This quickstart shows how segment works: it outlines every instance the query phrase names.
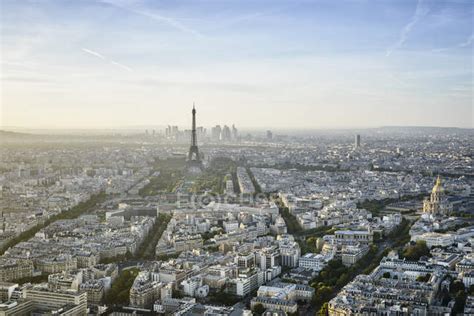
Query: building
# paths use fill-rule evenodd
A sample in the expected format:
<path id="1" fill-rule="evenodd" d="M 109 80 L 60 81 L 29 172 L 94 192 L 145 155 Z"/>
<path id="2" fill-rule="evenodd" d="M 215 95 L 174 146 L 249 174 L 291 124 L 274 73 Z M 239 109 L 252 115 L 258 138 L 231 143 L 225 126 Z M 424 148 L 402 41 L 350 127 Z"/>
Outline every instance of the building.
<path id="1" fill-rule="evenodd" d="M 220 125 L 217 125 L 211 129 L 211 137 L 213 141 L 218 141 L 220 140 L 220 136 L 222 131 L 222 129 Z"/>
<path id="2" fill-rule="evenodd" d="M 130 298 L 130 306 L 134 307 L 143 308 L 149 308 L 153 305 L 156 300 L 160 298 L 161 290 L 163 284 L 157 281 L 150 280 L 146 275 L 140 274 L 135 280 L 130 290 L 129 296 Z"/>
<path id="3" fill-rule="evenodd" d="M 280 264 L 279 259 L 280 261 L 280 253 L 278 247 L 274 246 L 270 247 L 267 247 L 259 250 L 256 254 L 256 265 L 263 271 L 269 268 L 272 268 Z"/>
<path id="4" fill-rule="evenodd" d="M 69 271 L 77 269 L 77 258 L 72 256 L 73 255 L 65 254 L 52 258 L 43 258 L 36 261 L 36 265 L 37 269 L 41 271 L 42 273 L 47 274 L 60 273 L 64 271 Z"/>
<path id="5" fill-rule="evenodd" d="M 423 212 L 428 214 L 437 215 L 447 215 L 451 212 L 453 207 L 452 205 L 445 196 L 444 192 L 444 188 L 442 187 L 441 180 L 440 176 L 438 176 L 429 199 L 425 199 L 423 203 Z"/>
<path id="6" fill-rule="evenodd" d="M 18 260 L 10 259 L 5 260 L 0 260 L 0 281 L 9 281 L 16 280 L 32 276 L 34 268 L 32 261 L 20 259 Z"/>
<path id="7" fill-rule="evenodd" d="M 239 253 L 235 258 L 235 263 L 236 261 L 238 267 L 241 268 L 250 268 L 255 267 L 255 253 L 253 252 L 249 252 L 247 253 Z"/>
<path id="8" fill-rule="evenodd" d="M 280 258 L 280 262 L 281 266 L 292 267 L 297 267 L 298 263 L 301 253 L 300 247 L 298 243 L 292 237 L 285 235 L 285 237 L 279 240 Z"/>
<path id="9" fill-rule="evenodd" d="M 180 252 L 189 250 L 198 249 L 202 248 L 203 244 L 203 240 L 200 234 L 196 234 L 194 235 L 187 235 L 178 237 L 172 240 L 172 242 L 176 252 Z"/>
<path id="10" fill-rule="evenodd" d="M 326 266 L 327 262 L 328 261 L 326 257 L 321 254 L 307 253 L 299 258 L 299 267 L 312 270 L 315 271 L 320 271 Z"/>
<path id="11" fill-rule="evenodd" d="M 468 296 L 466 300 L 465 306 L 464 313 L 465 316 L 473 316 L 474 314 L 474 296 Z"/>
<path id="12" fill-rule="evenodd" d="M 83 279 L 82 271 L 77 271 L 73 273 L 69 273 L 65 271 L 61 273 L 51 274 L 48 277 L 48 286 L 50 290 L 55 291 L 61 291 L 72 290 L 77 292 L 81 283 Z"/>
<path id="13" fill-rule="evenodd" d="M 233 140 L 237 140 L 238 138 L 238 130 L 233 123 L 232 128 L 232 136 Z"/>
<path id="14" fill-rule="evenodd" d="M 4 302 L 9 301 L 11 297 L 13 292 L 18 286 L 18 284 L 14 283 L 4 282 L 0 282 L 0 302 Z"/>
<path id="15" fill-rule="evenodd" d="M 420 235 L 416 235 L 411 238 L 415 242 L 419 240 L 425 241 L 427 246 L 430 248 L 437 246 L 446 247 L 451 245 L 455 242 L 454 238 L 455 239 L 453 235 L 448 233 L 446 234 L 439 233 L 433 232 L 429 232 Z"/>
<path id="16" fill-rule="evenodd" d="M 223 226 L 226 233 L 237 231 L 239 229 L 239 225 L 238 221 L 234 220 L 230 220 L 232 221 L 227 221 L 223 222 Z"/>
<path id="17" fill-rule="evenodd" d="M 373 243 L 373 233 L 370 229 L 368 230 L 353 231 L 351 230 L 339 230 L 335 232 L 335 242 L 342 245 L 345 244 L 354 244 L 358 243 L 363 244 L 369 244 Z"/>
<path id="18" fill-rule="evenodd" d="M 34 304 L 32 301 L 26 300 L 22 300 L 24 301 L 12 301 L 0 302 L 0 316 L 6 316 L 31 315 L 34 309 Z"/>
<path id="19" fill-rule="evenodd" d="M 239 271 L 237 278 L 229 280 L 232 294 L 234 294 L 238 296 L 243 297 L 249 294 L 255 290 L 261 285 L 265 282 L 265 276 L 264 272 L 259 269 L 251 268 L 253 269 L 243 269 Z"/>
<path id="20" fill-rule="evenodd" d="M 277 215 L 274 224 L 270 225 L 270 228 L 271 232 L 277 235 L 287 234 L 287 228 L 286 223 L 281 215 Z"/>
<path id="21" fill-rule="evenodd" d="M 194 276 L 194 277 L 189 278 L 180 283 L 184 294 L 187 296 L 194 297 L 195 295 L 195 291 L 200 287 L 203 285 L 203 281 L 202 277 L 198 276 Z"/>
<path id="22" fill-rule="evenodd" d="M 273 134 L 271 130 L 267 130 L 266 133 L 266 138 L 269 142 L 270 141 L 273 139 Z"/>
<path id="23" fill-rule="evenodd" d="M 203 278 L 200 276 L 194 276 L 185 280 L 181 283 L 181 287 L 183 291 L 183 292 L 186 296 L 195 297 L 205 297 L 208 295 L 209 291 L 209 286 L 207 285 L 203 285 Z"/>
<path id="24" fill-rule="evenodd" d="M 66 308 L 68 312 L 60 315 L 86 315 L 87 311 L 87 292 L 78 293 L 69 291 L 51 291 L 45 288 L 37 287 L 26 289 L 25 299 L 32 301 L 36 309 L 55 311 Z"/>
<path id="25" fill-rule="evenodd" d="M 350 266 L 354 264 L 361 259 L 364 255 L 368 253 L 369 249 L 369 245 L 347 245 L 345 246 L 344 246 L 341 252 L 341 257 L 342 263 L 346 266 Z"/>
<path id="26" fill-rule="evenodd" d="M 382 259 L 379 266 L 369 275 L 359 275 L 342 289 L 328 304 L 328 315 L 333 316 L 358 315 L 417 315 L 421 316 L 450 314 L 452 308 L 433 304 L 442 286 L 442 283 L 448 272 L 446 268 L 424 262 L 412 262 L 399 259 L 392 255 Z M 421 281 L 420 276 L 426 280 Z"/>
<path id="27" fill-rule="evenodd" d="M 221 135 L 221 141 L 225 141 L 226 142 L 231 140 L 232 136 L 231 129 L 226 125 L 225 125 L 222 130 Z"/>
<path id="28" fill-rule="evenodd" d="M 95 306 L 101 305 L 104 298 L 105 293 L 105 289 L 104 282 L 101 280 L 92 280 L 87 282 L 80 285 L 80 289 L 81 291 L 85 291 L 87 294 L 87 299 L 88 305 Z"/>
<path id="29" fill-rule="evenodd" d="M 265 308 L 270 310 L 283 311 L 287 313 L 296 313 L 298 306 L 297 301 L 309 302 L 314 295 L 315 289 L 306 285 L 278 282 L 268 286 L 260 286 L 257 293 L 257 296 L 251 300 L 251 308 L 253 309 L 256 305 L 260 304 Z"/>
<path id="30" fill-rule="evenodd" d="M 462 278 L 462 280 L 466 288 L 468 288 L 472 285 L 474 285 L 474 271 L 471 271 L 463 273 Z"/>
<path id="31" fill-rule="evenodd" d="M 361 138 L 360 134 L 356 134 L 355 137 L 354 148 L 356 149 L 361 147 Z"/>

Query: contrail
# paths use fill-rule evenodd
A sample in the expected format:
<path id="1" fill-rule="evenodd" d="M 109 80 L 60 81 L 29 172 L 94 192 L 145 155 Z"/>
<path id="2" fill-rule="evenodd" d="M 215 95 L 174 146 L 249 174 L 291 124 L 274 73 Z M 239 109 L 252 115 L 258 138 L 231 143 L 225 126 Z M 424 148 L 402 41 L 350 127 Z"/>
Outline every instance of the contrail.
<path id="1" fill-rule="evenodd" d="M 458 45 L 458 47 L 467 47 L 473 44 L 474 40 L 474 34 L 471 34 L 470 37 L 467 38 L 466 41 Z"/>
<path id="2" fill-rule="evenodd" d="M 423 0 L 418 0 L 415 12 L 412 18 L 409 23 L 405 25 L 405 26 L 401 31 L 400 35 L 399 40 L 390 47 L 387 49 L 386 54 L 387 57 L 391 55 L 393 51 L 399 48 L 404 44 L 407 39 L 409 34 L 412 30 L 416 23 L 424 16 L 428 13 L 428 9 L 423 6 Z"/>
<path id="3" fill-rule="evenodd" d="M 471 46 L 474 42 L 474 34 L 471 34 L 465 41 L 454 46 L 441 48 L 434 49 L 431 51 L 437 53 L 459 48 L 465 48 Z"/>
<path id="4" fill-rule="evenodd" d="M 84 52 L 94 56 L 103 60 L 110 63 L 111 64 L 127 71 L 134 71 L 129 67 L 127 66 L 117 62 L 113 60 L 110 60 L 103 55 L 97 52 L 86 48 L 82 48 L 82 52 L 83 50 Z"/>
<path id="5" fill-rule="evenodd" d="M 124 65 L 119 63 L 112 60 L 111 59 L 110 63 L 123 69 L 132 72 L 130 71 L 134 71 L 132 69 L 127 66 Z"/>
<path id="6" fill-rule="evenodd" d="M 174 28 L 185 33 L 189 33 L 198 38 L 204 38 L 205 36 L 201 33 L 183 24 L 177 20 L 171 17 L 161 15 L 154 12 L 146 11 L 138 9 L 128 6 L 121 4 L 116 3 L 109 0 L 101 0 L 101 2 L 127 11 L 147 17 L 160 22 L 165 23 Z"/>
<path id="7" fill-rule="evenodd" d="M 102 55 L 100 53 L 84 48 L 82 48 L 83 51 L 87 53 L 97 57 L 101 59 L 106 60 L 106 58 Z"/>

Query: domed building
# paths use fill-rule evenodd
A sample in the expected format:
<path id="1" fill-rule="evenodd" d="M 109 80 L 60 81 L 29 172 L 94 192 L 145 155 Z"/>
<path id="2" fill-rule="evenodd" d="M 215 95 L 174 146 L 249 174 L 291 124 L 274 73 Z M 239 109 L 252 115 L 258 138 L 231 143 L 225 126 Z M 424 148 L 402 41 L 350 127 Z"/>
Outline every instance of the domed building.
<path id="1" fill-rule="evenodd" d="M 438 176 L 430 197 L 430 199 L 425 199 L 423 205 L 423 212 L 426 213 L 436 215 L 448 215 L 452 210 L 452 205 L 445 196 L 444 188 L 442 187 L 441 180 L 440 176 Z"/>

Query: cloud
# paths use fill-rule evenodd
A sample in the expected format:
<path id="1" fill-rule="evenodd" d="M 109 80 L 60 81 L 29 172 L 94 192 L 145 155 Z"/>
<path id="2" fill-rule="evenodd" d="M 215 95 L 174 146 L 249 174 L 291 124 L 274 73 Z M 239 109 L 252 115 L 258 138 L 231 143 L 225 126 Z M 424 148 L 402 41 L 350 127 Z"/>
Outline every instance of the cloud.
<path id="1" fill-rule="evenodd" d="M 166 24 L 182 32 L 190 34 L 197 38 L 204 38 L 205 36 L 200 32 L 185 25 L 177 20 L 177 19 L 153 12 L 141 9 L 136 8 L 132 6 L 134 2 L 130 3 L 118 3 L 113 1 L 107 0 L 101 0 L 102 3 L 110 5 L 130 12 L 144 16 L 149 18 Z"/>
<path id="2" fill-rule="evenodd" d="M 261 91 L 265 89 L 265 87 L 261 85 L 257 85 L 248 83 L 233 82 L 213 81 L 181 81 L 163 80 L 151 78 L 146 79 L 130 81 L 129 82 L 140 86 L 151 87 L 174 88 L 178 88 L 182 89 L 184 87 L 187 89 L 196 88 L 203 89 L 207 88 L 224 90 L 236 92 L 252 93 Z"/>
<path id="3" fill-rule="evenodd" d="M 387 57 L 391 55 L 393 51 L 394 51 L 402 46 L 406 41 L 410 32 L 411 32 L 413 28 L 418 22 L 422 17 L 426 16 L 429 10 L 429 9 L 424 6 L 423 4 L 423 0 L 418 0 L 414 15 L 413 16 L 409 23 L 405 25 L 405 27 L 401 30 L 399 38 L 397 42 L 396 42 L 387 49 L 386 54 Z"/>
<path id="4" fill-rule="evenodd" d="M 458 44 L 451 47 L 447 47 L 434 49 L 431 51 L 437 53 L 447 51 L 452 49 L 469 47 L 470 46 L 474 43 L 474 34 L 472 34 L 463 42 Z"/>
<path id="5" fill-rule="evenodd" d="M 459 44 L 458 47 L 467 47 L 473 44 L 474 42 L 474 34 L 471 34 L 467 39 L 465 42 Z"/>
<path id="6" fill-rule="evenodd" d="M 110 60 L 103 55 L 97 52 L 86 48 L 82 48 L 82 51 L 110 63 L 111 64 L 127 71 L 132 72 L 133 70 L 129 67 L 113 60 Z"/>
<path id="7" fill-rule="evenodd" d="M 146 11 L 138 10 L 129 10 L 131 11 L 138 14 L 145 16 L 157 21 L 166 23 L 176 29 L 185 33 L 189 33 L 198 38 L 204 38 L 204 35 L 197 31 L 186 26 L 175 19 L 158 14 Z"/>
<path id="8" fill-rule="evenodd" d="M 50 79 L 42 78 L 27 77 L 21 76 L 5 76 L 7 77 L 2 77 L 1 76 L 0 81 L 9 82 L 29 83 L 46 83 L 44 84 L 50 83 L 54 83 L 55 81 Z"/>

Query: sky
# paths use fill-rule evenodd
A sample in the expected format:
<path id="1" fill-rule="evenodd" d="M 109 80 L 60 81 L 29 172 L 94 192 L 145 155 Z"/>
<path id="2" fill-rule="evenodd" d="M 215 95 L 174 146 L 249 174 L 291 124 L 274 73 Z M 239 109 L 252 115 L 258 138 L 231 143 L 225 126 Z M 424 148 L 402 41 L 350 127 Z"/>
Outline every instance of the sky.
<path id="1" fill-rule="evenodd" d="M 317 128 L 344 128 L 386 126 L 426 126 L 473 127 L 473 41 L 474 3 L 470 0 L 226 0 L 165 1 L 155 0 L 0 0 L 0 29 L 1 34 L 0 57 L 0 126 L 34 128 L 111 128 L 137 126 L 188 125 L 191 119 L 190 112 L 194 101 L 198 112 L 198 125 L 235 124 L 240 127 Z"/>

